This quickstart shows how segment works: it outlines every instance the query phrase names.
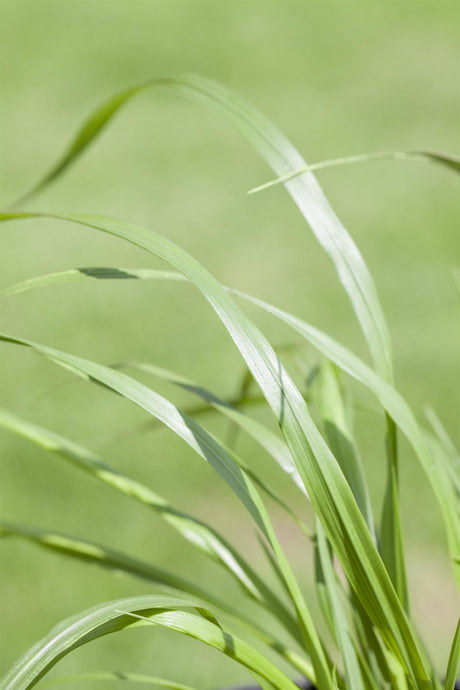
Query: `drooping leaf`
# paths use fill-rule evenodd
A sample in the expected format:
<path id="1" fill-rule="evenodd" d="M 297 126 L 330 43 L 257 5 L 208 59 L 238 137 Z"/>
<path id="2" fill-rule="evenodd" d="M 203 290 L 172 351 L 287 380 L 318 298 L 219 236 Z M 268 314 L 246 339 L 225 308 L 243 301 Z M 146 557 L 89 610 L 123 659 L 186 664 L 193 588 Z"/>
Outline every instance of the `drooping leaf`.
<path id="1" fill-rule="evenodd" d="M 428 688 L 430 675 L 428 663 L 410 623 L 403 610 L 347 482 L 337 462 L 313 423 L 304 400 L 263 335 L 229 297 L 223 287 L 199 264 L 185 252 L 168 240 L 144 228 L 117 220 L 97 217 L 72 215 L 65 218 L 122 238 L 153 253 L 176 267 L 200 289 L 226 327 L 264 393 L 277 419 L 312 502 L 351 585 L 369 611 L 373 621 L 389 646 L 405 665 L 414 682 L 422 689 Z M 330 687 L 329 667 L 321 658 L 321 647 L 316 647 L 316 660 L 312 648 L 308 649 L 313 661 L 319 687 Z M 21 215 L 3 214 L 3 220 L 22 217 Z M 10 341 L 21 342 L 16 337 Z"/>
<path id="2" fill-rule="evenodd" d="M 80 674 L 58 678 L 52 681 L 41 683 L 41 688 L 50 687 L 55 687 L 62 684 L 79 682 L 84 681 L 105 681 L 116 682 L 125 681 L 130 683 L 134 683 L 150 685 L 171 690 L 198 690 L 198 688 L 168 680 L 143 674 L 120 671 L 103 671 Z"/>
<path id="3" fill-rule="evenodd" d="M 132 361 L 120 364 L 113 368 L 121 369 L 130 368 L 147 373 L 180 387 L 202 399 L 215 409 L 230 419 L 252 437 L 277 463 L 292 479 L 297 486 L 305 493 L 305 488 L 291 455 L 284 441 L 278 436 L 270 431 L 263 425 L 215 395 L 198 384 L 186 378 L 164 368 L 148 363 Z"/>
<path id="4" fill-rule="evenodd" d="M 200 602 L 161 595 L 152 595 L 122 599 L 100 605 L 65 620 L 52 629 L 49 634 L 25 653 L 7 672 L 0 681 L 0 690 L 27 690 L 35 685 L 59 660 L 75 649 L 102 636 L 144 624 L 152 624 L 171 629 L 196 639 L 216 649 L 250 670 L 255 672 L 268 680 L 279 690 L 296 690 L 297 686 L 276 666 L 259 652 L 225 628 L 185 609 L 200 609 Z M 149 620 L 139 620 L 133 616 L 140 616 Z"/>
<path id="5" fill-rule="evenodd" d="M 209 462 L 235 492 L 242 501 L 267 539 L 277 559 L 295 608 L 301 633 L 313 662 L 315 673 L 328 673 L 329 664 L 306 602 L 290 565 L 285 556 L 274 530 L 267 512 L 254 485 L 230 453 L 199 425 L 164 398 L 137 381 L 120 372 L 105 366 L 18 338 L 0 335 L 1 340 L 29 347 L 65 369 L 99 383 L 119 393 L 161 420 L 192 447 L 198 454 Z M 264 598 L 272 611 L 295 637 L 298 632 L 298 627 L 290 614 L 278 599 L 259 578 L 258 589 L 264 591 Z"/>
<path id="6" fill-rule="evenodd" d="M 70 462 L 76 467 L 85 471 L 95 478 L 130 496 L 158 514 L 192 544 L 224 568 L 253 599 L 271 610 L 273 614 L 279 616 L 292 635 L 297 635 L 295 622 L 283 604 L 264 581 L 229 542 L 213 528 L 183 511 L 177 510 L 162 497 L 144 485 L 118 472 L 89 450 L 45 428 L 28 422 L 7 411 L 0 408 L 0 425 L 12 432 L 20 435 L 39 446 Z"/>
<path id="7" fill-rule="evenodd" d="M 57 554 L 67 556 L 88 563 L 143 579 L 153 584 L 175 590 L 181 595 L 190 596 L 223 613 L 256 638 L 268 646 L 290 664 L 293 668 L 309 677 L 314 677 L 311 666 L 308 660 L 282 643 L 255 623 L 248 615 L 199 586 L 171 572 L 150 563 L 137 559 L 104 545 L 72 537 L 68 535 L 34 527 L 2 522 L 0 526 L 0 538 L 15 537 L 26 539 L 39 546 Z"/>

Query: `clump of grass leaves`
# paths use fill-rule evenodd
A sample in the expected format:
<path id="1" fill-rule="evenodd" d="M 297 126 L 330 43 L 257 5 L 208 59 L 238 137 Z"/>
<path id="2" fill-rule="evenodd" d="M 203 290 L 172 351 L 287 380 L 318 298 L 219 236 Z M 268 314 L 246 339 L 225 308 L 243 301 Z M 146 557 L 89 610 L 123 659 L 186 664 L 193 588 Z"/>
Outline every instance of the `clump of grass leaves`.
<path id="1" fill-rule="evenodd" d="M 307 676 L 319 690 L 436 689 L 453 689 L 460 656 L 459 627 L 453 640 L 444 682 L 437 678 L 410 616 L 399 503 L 398 433 L 405 436 L 426 473 L 444 521 L 450 558 L 456 581 L 460 586 L 460 459 L 438 417 L 430 410 L 431 430 L 422 428 L 394 385 L 392 353 L 389 332 L 372 277 L 354 241 L 337 218 L 313 174 L 312 169 L 382 157 L 425 159 L 460 173 L 460 160 L 454 156 L 428 151 L 370 154 L 308 166 L 290 142 L 263 116 L 221 85 L 192 74 L 175 78 L 154 80 L 116 94 L 89 117 L 61 159 L 18 203 L 0 214 L 1 222 L 47 217 L 84 226 L 122 239 L 164 260 L 171 270 L 98 267 L 71 270 L 31 279 L 3 290 L 3 297 L 36 287 L 90 279 L 130 279 L 184 281 L 198 289 L 224 325 L 240 353 L 247 371 L 238 398 L 228 402 L 177 374 L 149 363 L 129 362 L 110 367 L 13 335 L 1 333 L 1 341 L 30 349 L 87 381 L 105 386 L 150 413 L 156 422 L 165 424 L 218 472 L 250 515 L 281 586 L 282 595 L 260 576 L 248 561 L 212 526 L 173 506 L 148 487 L 117 471 L 89 449 L 2 409 L 0 424 L 153 510 L 201 552 L 221 565 L 240 586 L 245 596 L 272 616 L 269 631 L 209 590 L 157 566 L 99 544 L 33 526 L 1 523 L 1 537 L 22 537 L 56 553 L 126 573 L 156 585 L 167 594 L 144 595 L 101 604 L 61 622 L 19 659 L 0 681 L 0 689 L 32 688 L 63 656 L 101 636 L 137 626 L 161 626 L 202 641 L 244 666 L 264 690 L 296 690 L 292 677 Z M 16 210 L 64 173 L 129 99 L 147 88 L 165 88 L 191 98 L 221 114 L 246 137 L 271 168 L 277 179 L 260 187 L 282 182 L 330 259 L 350 300 L 371 354 L 371 366 L 326 334 L 289 313 L 221 283 L 183 249 L 147 228 L 109 217 Z M 341 370 L 372 391 L 384 413 L 386 430 L 387 481 L 381 518 L 376 521 L 347 410 L 348 402 L 338 381 Z M 306 526 L 276 492 L 231 448 L 200 425 L 198 412 L 212 409 L 252 437 L 292 480 L 314 509 L 314 527 Z M 262 495 L 278 502 L 314 544 L 316 588 L 324 617 L 339 654 L 327 649 L 290 564 L 277 537 Z M 279 355 L 237 302 L 248 302 L 282 321 L 321 353 L 323 358 L 307 397 L 286 371 Z M 201 403 L 187 413 L 125 372 L 140 369 L 194 393 Z M 253 377 L 279 424 L 280 434 L 276 435 L 241 409 Z M 125 680 L 178 689 L 187 687 L 176 682 L 127 672 L 103 670 L 78 676 L 79 680 Z M 337 575 L 335 561 L 340 563 L 343 577 Z"/>

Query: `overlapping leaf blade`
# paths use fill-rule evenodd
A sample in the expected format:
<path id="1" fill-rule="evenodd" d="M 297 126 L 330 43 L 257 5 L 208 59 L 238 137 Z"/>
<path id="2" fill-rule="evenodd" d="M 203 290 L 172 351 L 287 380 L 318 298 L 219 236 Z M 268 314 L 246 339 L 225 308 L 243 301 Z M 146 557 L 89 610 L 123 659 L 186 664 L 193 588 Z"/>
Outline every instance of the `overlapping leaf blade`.
<path id="1" fill-rule="evenodd" d="M 247 643 L 231 633 L 223 627 L 185 609 L 195 609 L 199 611 L 201 607 L 200 602 L 161 595 L 150 595 L 118 600 L 100 605 L 67 619 L 58 625 L 44 638 L 30 649 L 17 661 L 0 681 L 0 690 L 26 690 L 33 687 L 59 660 L 75 649 L 102 636 L 143 624 L 151 623 L 171 629 L 196 639 L 220 651 L 255 673 L 270 681 L 277 690 L 296 690 L 297 686 L 275 665 Z M 135 615 L 149 618 L 148 622 L 136 620 Z"/>
<path id="2" fill-rule="evenodd" d="M 130 368 L 147 373 L 180 387 L 197 396 L 209 404 L 211 408 L 217 410 L 233 422 L 252 437 L 275 461 L 300 489 L 305 495 L 305 488 L 291 455 L 284 441 L 278 436 L 257 421 L 196 383 L 167 369 L 148 363 L 132 361 L 116 365 L 118 369 Z M 245 467 L 245 471 L 252 471 Z M 280 503 L 280 499 L 275 499 Z"/>
<path id="3" fill-rule="evenodd" d="M 296 610 L 300 630 L 313 664 L 316 674 L 323 677 L 323 681 L 318 680 L 319 689 L 328 688 L 329 663 L 306 602 L 290 565 L 275 534 L 268 514 L 251 480 L 229 453 L 207 432 L 168 401 L 137 381 L 118 371 L 24 339 L 4 335 L 0 335 L 0 340 L 29 347 L 55 363 L 80 376 L 82 375 L 119 393 L 162 421 L 184 440 L 202 457 L 210 463 L 233 490 L 246 507 L 265 536 L 274 552 Z M 264 590 L 264 596 L 273 612 L 295 637 L 297 630 L 294 621 L 279 601 L 259 579 L 258 588 Z"/>
<path id="4" fill-rule="evenodd" d="M 312 172 L 332 167 L 347 165 L 375 160 L 424 160 L 442 165 L 455 172 L 460 173 L 460 157 L 441 152 L 429 151 L 388 151 L 386 152 L 375 152 L 348 156 L 320 161 L 316 163 L 308 165 L 262 184 L 249 190 L 248 194 L 253 194 L 286 182 L 307 172 Z"/>
<path id="5" fill-rule="evenodd" d="M 278 654 L 295 669 L 310 678 L 314 676 L 308 659 L 289 648 L 259 626 L 248 616 L 225 601 L 199 586 L 173 573 L 148 562 L 143 561 L 101 544 L 72 537 L 68 535 L 34 527 L 2 522 L 0 526 L 0 538 L 19 537 L 27 540 L 56 554 L 67 556 L 88 563 L 111 570 L 122 572 L 176 592 L 180 595 L 190 596 L 199 601 L 226 615 L 257 639 L 265 644 Z"/>
<path id="6" fill-rule="evenodd" d="M 183 511 L 176 510 L 162 497 L 144 485 L 118 472 L 86 448 L 42 427 L 28 422 L 5 410 L 0 409 L 0 425 L 70 462 L 76 467 L 85 471 L 95 478 L 130 496 L 158 514 L 183 536 L 186 540 L 222 566 L 255 601 L 267 607 L 281 619 L 294 637 L 297 633 L 296 624 L 283 604 L 264 581 L 229 542 L 213 528 Z"/>
<path id="7" fill-rule="evenodd" d="M 271 347 L 261 333 L 228 296 L 223 287 L 199 264 L 186 253 L 168 240 L 141 227 L 117 220 L 97 217 L 68 215 L 66 219 L 104 231 L 144 248 L 175 266 L 199 288 L 223 322 L 263 391 L 276 416 L 316 511 L 352 586 L 367 608 L 372 619 L 387 643 L 404 662 L 408 673 L 421 688 L 428 688 L 430 675 L 428 664 L 381 561 L 349 486 L 332 454 L 314 425 L 304 401 Z M 329 688 L 329 679 L 322 683 L 318 673 L 318 684 Z M 4 214 L 3 219 L 14 218 L 15 214 Z"/>

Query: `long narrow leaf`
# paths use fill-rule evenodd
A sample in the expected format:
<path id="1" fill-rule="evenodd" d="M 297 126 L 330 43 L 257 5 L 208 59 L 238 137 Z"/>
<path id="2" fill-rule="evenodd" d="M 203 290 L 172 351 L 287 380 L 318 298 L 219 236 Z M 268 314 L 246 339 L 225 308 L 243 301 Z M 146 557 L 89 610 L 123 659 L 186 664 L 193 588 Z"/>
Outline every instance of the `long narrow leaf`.
<path id="1" fill-rule="evenodd" d="M 279 543 L 266 510 L 252 482 L 233 458 L 220 444 L 192 419 L 187 417 L 168 401 L 137 381 L 118 371 L 26 340 L 0 334 L 0 340 L 29 347 L 53 362 L 80 376 L 85 376 L 119 393 L 160 419 L 184 440 L 202 457 L 210 463 L 240 498 L 269 542 L 275 554 L 289 590 L 296 611 L 301 632 L 316 673 L 323 676 L 323 681 L 318 680 L 319 687 L 329 688 L 329 663 L 299 585 Z M 264 591 L 264 596 L 273 612 L 292 634 L 296 634 L 296 626 L 289 614 L 273 593 L 259 579 L 258 588 Z"/>
<path id="2" fill-rule="evenodd" d="M 350 351 L 328 335 L 299 318 L 259 299 L 236 290 L 231 290 L 232 293 L 255 305 L 278 318 L 307 340 L 324 355 L 347 373 L 370 389 L 409 441 L 426 473 L 436 497 L 443 516 L 452 558 L 460 552 L 460 519 L 458 514 L 457 501 L 448 477 L 444 471 L 433 471 L 433 460 L 415 417 L 406 402 L 396 389 L 385 381 L 359 358 Z M 456 568 L 455 572 L 458 585 L 460 589 L 460 569 Z"/>
<path id="3" fill-rule="evenodd" d="M 321 418 L 325 428 L 325 436 L 347 479 L 371 533 L 374 537 L 374 527 L 372 513 L 365 475 L 359 455 L 346 421 L 343 403 L 336 374 L 331 364 L 327 361 L 321 365 L 316 381 Z"/>
<path id="4" fill-rule="evenodd" d="M 254 305 L 279 319 L 299 334 L 340 368 L 371 390 L 391 417 L 395 419 L 398 426 L 409 441 L 421 463 L 433 488 L 443 515 L 449 542 L 451 557 L 456 556 L 460 551 L 460 522 L 456 505 L 456 499 L 443 475 L 432 471 L 432 457 L 414 416 L 407 404 L 400 394 L 367 366 L 362 360 L 330 336 L 299 318 L 264 301 L 234 289 L 225 288 L 231 293 Z M 72 271 L 40 276 L 24 283 L 19 283 L 4 290 L 12 293 L 48 285 L 49 278 L 58 283 L 62 274 L 64 281 L 85 278 L 87 269 L 73 269 Z M 186 281 L 186 277 L 174 272 L 160 271 L 152 269 L 143 271 L 142 279 L 163 279 L 177 281 Z M 92 268 L 88 270 L 96 277 L 108 274 L 116 280 L 118 271 L 136 276 L 136 269 Z M 458 584 L 460 588 L 460 571 L 456 569 Z"/>
<path id="5" fill-rule="evenodd" d="M 302 168 L 267 182 L 251 189 L 248 193 L 253 194 L 286 182 L 305 173 L 324 169 L 326 168 L 384 159 L 391 160 L 424 160 L 441 165 L 460 174 L 460 158 L 451 154 L 429 151 L 388 151 L 386 152 L 375 152 L 348 156 L 320 161 L 314 164 L 306 165 Z"/>
<path id="6" fill-rule="evenodd" d="M 130 368 L 147 373 L 180 387 L 204 400 L 212 407 L 227 417 L 252 437 L 277 463 L 285 473 L 289 475 L 296 485 L 305 493 L 305 488 L 291 455 L 283 439 L 271 432 L 263 425 L 236 408 L 194 382 L 169 370 L 149 363 L 132 361 L 119 364 L 114 367 L 120 369 Z"/>
<path id="7" fill-rule="evenodd" d="M 58 685 L 83 681 L 105 681 L 116 682 L 123 681 L 142 684 L 151 685 L 172 690 L 198 690 L 197 688 L 161 678 L 150 676 L 143 674 L 120 671 L 102 671 L 100 672 L 95 672 L 63 677 L 41 684 L 41 688 L 50 687 L 55 687 Z"/>
<path id="8" fill-rule="evenodd" d="M 103 545 L 69 536 L 64 534 L 29 526 L 6 523 L 0 523 L 0 538 L 17 537 L 25 539 L 56 554 L 63 555 L 108 569 L 126 573 L 159 586 L 174 590 L 180 595 L 190 596 L 223 613 L 278 654 L 295 669 L 310 678 L 314 677 L 311 665 L 305 657 L 290 649 L 260 627 L 248 616 L 208 591 L 185 579 L 150 563 L 137 559 Z"/>
<path id="9" fill-rule="evenodd" d="M 117 220 L 97 217 L 72 215 L 64 218 L 122 238 L 147 250 L 172 264 L 200 289 L 226 327 L 264 393 L 277 419 L 315 509 L 353 588 L 362 601 L 388 645 L 405 664 L 408 672 L 422 690 L 429 687 L 429 667 L 415 634 L 403 610 L 347 482 L 337 462 L 313 423 L 304 400 L 263 335 L 228 296 L 224 288 L 199 264 L 185 252 L 168 240 L 144 228 Z M 321 658 L 319 647 L 317 660 L 309 648 L 318 678 L 318 686 L 330 687 L 330 673 Z M 27 214 L 3 214 L 0 219 L 9 219 L 34 216 Z"/>
<path id="10" fill-rule="evenodd" d="M 245 136 L 278 176 L 284 176 L 286 188 L 310 226 L 317 239 L 332 261 L 351 302 L 370 350 L 377 371 L 390 383 L 393 379 L 393 368 L 389 333 L 373 280 L 357 246 L 337 217 L 313 174 L 296 149 L 270 121 L 231 91 L 217 83 L 196 75 L 189 74 L 170 79 L 157 79 L 123 91 L 116 95 L 90 116 L 62 158 L 45 178 L 32 191 L 36 191 L 55 179 L 75 159 L 128 100 L 149 86 L 166 87 L 217 111 Z M 397 487 L 398 469 L 395 455 L 390 455 L 388 462 L 386 499 L 382 531 L 390 537 L 384 541 L 384 559 L 400 598 L 405 602 L 407 591 L 400 526 Z M 389 418 L 389 438 L 395 435 L 394 425 Z M 439 162 L 443 160 L 442 154 L 434 154 Z M 456 161 L 450 159 L 448 163 L 452 167 Z M 293 176 L 302 168 L 304 173 Z"/>
<path id="11" fill-rule="evenodd" d="M 200 609 L 200 603 L 175 597 L 169 597 L 161 595 L 150 595 L 118 600 L 100 605 L 71 617 L 59 624 L 44 638 L 25 653 L 12 667 L 0 681 L 0 690 L 26 690 L 33 687 L 59 660 L 75 649 L 102 636 L 140 625 L 134 615 L 148 617 L 148 622 L 170 629 L 194 638 L 218 650 L 271 682 L 279 690 L 296 690 L 297 686 L 276 666 L 248 644 L 222 627 L 198 615 L 182 610 L 188 608 Z"/>
<path id="12" fill-rule="evenodd" d="M 5 410 L 0 409 L 0 425 L 72 463 L 76 467 L 85 471 L 95 478 L 132 497 L 158 514 L 184 537 L 188 541 L 224 568 L 253 599 L 265 606 L 269 605 L 274 614 L 280 618 L 292 634 L 296 636 L 296 625 L 289 613 L 264 581 L 257 574 L 240 554 L 215 530 L 205 523 L 182 511 L 176 510 L 162 497 L 144 485 L 116 471 L 89 450 L 45 428 L 25 421 Z"/>
<path id="13" fill-rule="evenodd" d="M 335 635 L 342 657 L 346 683 L 346 687 L 355 690 L 365 690 L 357 657 L 350 633 L 350 626 L 346 618 L 345 612 L 341 602 L 337 585 L 335 572 L 333 566 L 328 544 L 322 526 L 317 522 L 317 532 L 318 548 L 324 580 L 325 588 L 328 596 Z"/>
<path id="14" fill-rule="evenodd" d="M 444 686 L 445 690 L 453 690 L 456 682 L 458 670 L 460 665 L 460 620 L 459 618 L 454 636 L 450 652 L 446 674 L 445 684 Z"/>

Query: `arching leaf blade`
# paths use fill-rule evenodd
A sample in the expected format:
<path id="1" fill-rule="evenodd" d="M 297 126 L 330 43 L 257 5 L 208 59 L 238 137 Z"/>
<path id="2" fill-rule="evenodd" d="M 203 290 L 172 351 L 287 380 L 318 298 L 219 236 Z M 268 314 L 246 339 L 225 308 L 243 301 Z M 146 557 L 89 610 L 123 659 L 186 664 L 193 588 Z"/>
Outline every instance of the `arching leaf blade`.
<path id="1" fill-rule="evenodd" d="M 375 624 L 394 653 L 404 662 L 407 671 L 422 688 L 428 688 L 430 674 L 428 665 L 415 634 L 403 611 L 350 489 L 336 461 L 312 421 L 303 398 L 284 369 L 270 345 L 254 325 L 228 296 L 223 287 L 199 264 L 186 253 L 168 240 L 141 227 L 117 220 L 90 216 L 71 215 L 64 218 L 92 227 L 127 240 L 165 260 L 186 275 L 202 292 L 226 327 L 254 375 L 280 424 L 285 439 L 292 453 L 315 509 L 338 556 L 353 588 L 363 599 Z M 328 675 L 323 678 L 327 688 L 330 683 Z M 320 676 L 318 672 L 318 683 L 321 687 Z"/>
<path id="2" fill-rule="evenodd" d="M 283 623 L 294 637 L 298 636 L 298 631 L 294 620 L 283 604 L 264 581 L 230 543 L 213 528 L 203 521 L 173 507 L 164 498 L 141 483 L 115 470 L 96 455 L 82 446 L 43 427 L 30 423 L 7 411 L 0 408 L 0 425 L 12 432 L 72 463 L 76 467 L 86 472 L 95 478 L 138 501 L 159 515 L 175 529 L 185 539 L 224 568 L 237 582 L 244 592 L 281 619 Z"/>
<path id="3" fill-rule="evenodd" d="M 143 624 L 155 624 L 195 638 L 225 654 L 250 670 L 256 672 L 274 684 L 278 690 L 296 690 L 295 684 L 276 666 L 248 644 L 222 627 L 194 613 L 190 613 L 182 609 L 200 609 L 200 602 L 180 598 L 161 595 L 150 595 L 117 600 L 100 605 L 65 620 L 52 629 L 48 635 L 30 649 L 17 661 L 0 681 L 0 690 L 26 690 L 33 687 L 58 661 L 72 651 L 102 636 Z M 149 621 L 140 621 L 133 616 L 146 617 Z"/>

